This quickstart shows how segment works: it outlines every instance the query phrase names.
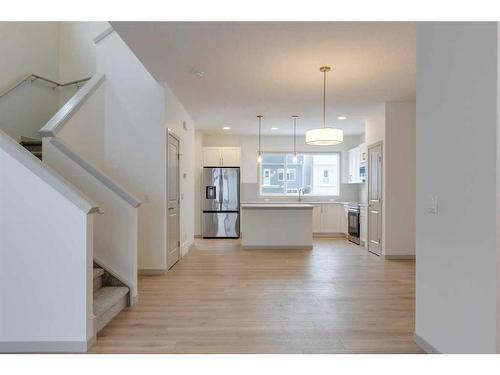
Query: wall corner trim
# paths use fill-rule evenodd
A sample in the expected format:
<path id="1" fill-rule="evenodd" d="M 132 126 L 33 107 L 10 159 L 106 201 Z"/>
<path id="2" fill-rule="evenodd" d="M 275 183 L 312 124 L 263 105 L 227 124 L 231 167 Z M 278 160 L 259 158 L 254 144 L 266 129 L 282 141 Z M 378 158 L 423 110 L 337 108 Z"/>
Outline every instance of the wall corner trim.
<path id="1" fill-rule="evenodd" d="M 100 42 L 115 31 L 113 27 L 111 26 L 108 27 L 108 28 L 93 38 L 94 44 L 98 44 Z"/>
<path id="2" fill-rule="evenodd" d="M 418 334 L 414 331 L 414 340 L 417 345 L 428 354 L 443 354 L 437 350 L 434 346 L 429 343 Z"/>

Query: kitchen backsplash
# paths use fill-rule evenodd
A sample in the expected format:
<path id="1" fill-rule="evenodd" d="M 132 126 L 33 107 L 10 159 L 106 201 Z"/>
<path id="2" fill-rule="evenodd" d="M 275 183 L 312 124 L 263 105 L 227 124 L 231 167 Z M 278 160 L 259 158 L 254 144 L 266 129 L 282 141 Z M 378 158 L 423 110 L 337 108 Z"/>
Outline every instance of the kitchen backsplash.
<path id="1" fill-rule="evenodd" d="M 270 200 L 275 201 L 297 201 L 299 195 L 286 196 L 288 197 L 280 196 L 259 196 L 259 185 L 256 183 L 242 183 L 241 185 L 240 198 L 241 202 L 250 202 Z M 312 197 L 304 196 L 303 201 L 331 201 L 332 198 L 336 201 L 347 202 L 356 202 L 360 201 L 360 184 L 341 184 L 341 196 L 333 198 L 326 196 L 316 196 Z"/>

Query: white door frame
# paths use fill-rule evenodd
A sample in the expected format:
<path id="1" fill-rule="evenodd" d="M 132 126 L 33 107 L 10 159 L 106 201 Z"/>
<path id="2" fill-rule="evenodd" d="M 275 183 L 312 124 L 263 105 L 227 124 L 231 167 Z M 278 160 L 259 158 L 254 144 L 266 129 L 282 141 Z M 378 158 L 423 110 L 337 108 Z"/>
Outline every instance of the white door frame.
<path id="1" fill-rule="evenodd" d="M 383 142 L 382 140 L 373 143 L 367 146 L 367 175 L 366 173 L 367 181 L 367 228 L 366 245 L 368 252 L 377 255 L 383 256 L 384 254 L 383 248 L 385 240 L 384 238 L 381 238 L 381 254 L 376 254 L 369 251 L 369 245 L 370 237 L 369 239 L 370 227 L 370 204 L 369 200 L 370 192 L 369 193 L 370 185 L 370 171 L 369 150 L 375 147 L 380 146 L 382 160 L 381 167 L 381 178 L 380 182 L 382 198 L 381 196 L 381 213 L 382 211 L 381 220 L 382 233 L 381 237 L 383 237 L 384 229 L 384 219 L 385 211 L 384 207 L 385 203 L 385 197 L 383 193 L 384 189 L 384 167 L 385 163 Z"/>
<path id="2" fill-rule="evenodd" d="M 179 262 L 181 259 L 182 255 L 180 239 L 180 230 L 181 212 L 180 173 L 180 149 L 181 143 L 180 139 L 172 130 L 167 127 L 165 137 L 165 159 L 166 163 L 165 168 L 165 210 L 164 214 L 165 218 L 165 231 L 164 242 L 166 258 L 166 262 L 165 267 L 167 273 L 169 269 L 168 267 L 169 265 L 168 255 L 169 251 L 168 246 L 168 188 L 169 185 L 168 180 L 169 177 L 167 172 L 169 164 L 169 136 L 171 136 L 177 140 L 179 144 L 179 148 L 178 152 L 179 158 L 179 172 L 177 184 L 178 198 L 178 228 L 179 250 Z"/>

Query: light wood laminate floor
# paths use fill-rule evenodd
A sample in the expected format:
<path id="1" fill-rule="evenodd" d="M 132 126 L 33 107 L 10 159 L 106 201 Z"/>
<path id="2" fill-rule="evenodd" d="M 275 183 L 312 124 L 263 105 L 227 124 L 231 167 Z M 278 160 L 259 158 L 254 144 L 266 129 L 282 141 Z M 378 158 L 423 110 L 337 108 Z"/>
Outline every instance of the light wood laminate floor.
<path id="1" fill-rule="evenodd" d="M 197 239 L 189 253 L 164 276 L 139 276 L 139 301 L 135 307 L 124 309 L 98 336 L 97 343 L 90 351 L 97 353 L 422 353 L 413 341 L 414 321 L 414 293 L 415 261 L 384 260 L 343 239 L 315 239 L 313 251 L 267 251 L 242 250 L 238 240 L 205 240 Z"/>

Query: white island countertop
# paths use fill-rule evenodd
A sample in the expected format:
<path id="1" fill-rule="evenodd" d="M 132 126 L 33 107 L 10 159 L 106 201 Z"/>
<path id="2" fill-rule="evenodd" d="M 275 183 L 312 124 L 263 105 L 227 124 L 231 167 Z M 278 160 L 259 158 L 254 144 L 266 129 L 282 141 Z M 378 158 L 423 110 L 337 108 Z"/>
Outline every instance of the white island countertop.
<path id="1" fill-rule="evenodd" d="M 362 205 L 365 203 L 361 203 L 353 201 L 308 201 L 304 200 L 299 202 L 297 201 L 253 201 L 241 202 L 242 206 L 244 205 L 255 204 L 259 204 L 282 205 L 296 205 L 294 206 L 301 204 L 311 205 L 330 204 L 337 204 L 341 205 L 356 204 Z"/>
<path id="2" fill-rule="evenodd" d="M 245 209 L 312 209 L 315 207 L 311 204 L 301 203 L 245 203 L 240 206 Z"/>

